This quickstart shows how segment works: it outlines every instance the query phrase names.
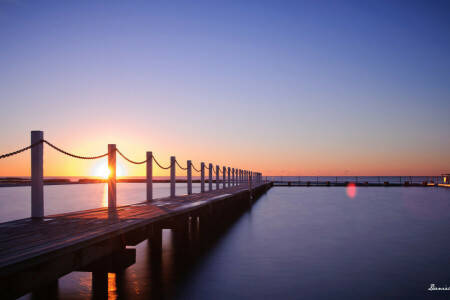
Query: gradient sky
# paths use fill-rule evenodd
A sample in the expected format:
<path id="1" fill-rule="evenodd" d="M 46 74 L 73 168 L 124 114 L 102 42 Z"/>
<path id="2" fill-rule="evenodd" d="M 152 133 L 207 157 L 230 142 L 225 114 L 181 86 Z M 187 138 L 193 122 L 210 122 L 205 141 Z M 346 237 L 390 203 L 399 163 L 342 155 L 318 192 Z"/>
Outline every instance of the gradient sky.
<path id="1" fill-rule="evenodd" d="M 262 172 L 266 175 L 437 175 L 450 170 L 450 1 L 119 1 L 62 1 L 0 0 L 0 155 L 30 144 L 30 130 L 44 130 L 45 138 L 64 149 L 82 155 L 94 155 L 106 152 L 108 143 L 114 143 L 134 160 L 143 160 L 148 149 L 165 165 L 173 154 L 182 162 L 191 158 L 198 168 L 201 161 Z M 80 161 L 62 155 L 46 146 L 44 162 L 45 176 L 92 175 L 92 170 L 105 162 Z M 0 176 L 30 175 L 30 152 L 0 161 Z M 145 168 L 121 161 L 126 175 L 145 175 Z"/>

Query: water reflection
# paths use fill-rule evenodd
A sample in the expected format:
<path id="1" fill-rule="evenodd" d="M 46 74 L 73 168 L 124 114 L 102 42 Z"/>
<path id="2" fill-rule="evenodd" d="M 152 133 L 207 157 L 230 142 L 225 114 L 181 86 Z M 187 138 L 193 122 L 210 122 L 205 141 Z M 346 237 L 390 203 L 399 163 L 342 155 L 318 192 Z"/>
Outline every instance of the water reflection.
<path id="1" fill-rule="evenodd" d="M 102 206 L 103 207 L 108 207 L 108 184 L 105 183 L 103 188 Z"/>
<path id="2" fill-rule="evenodd" d="M 156 253 L 152 251 L 150 243 L 145 241 L 136 246 L 136 263 L 115 277 L 113 285 L 108 274 L 108 295 L 114 299 L 320 299 L 330 298 L 355 299 L 379 299 L 446 298 L 447 294 L 431 293 L 427 289 L 431 283 L 441 286 L 447 284 L 450 267 L 445 262 L 450 251 L 450 244 L 445 237 L 450 233 L 450 203 L 447 190 L 420 188 L 358 188 L 357 202 L 354 198 L 349 198 L 343 188 L 311 189 L 295 188 L 273 188 L 255 204 L 251 210 L 241 215 L 218 218 L 190 220 L 189 239 L 184 239 L 174 231 L 168 229 L 163 231 L 162 252 Z M 58 289 L 59 299 L 85 299 L 91 297 L 91 273 L 72 273 L 60 279 Z"/>

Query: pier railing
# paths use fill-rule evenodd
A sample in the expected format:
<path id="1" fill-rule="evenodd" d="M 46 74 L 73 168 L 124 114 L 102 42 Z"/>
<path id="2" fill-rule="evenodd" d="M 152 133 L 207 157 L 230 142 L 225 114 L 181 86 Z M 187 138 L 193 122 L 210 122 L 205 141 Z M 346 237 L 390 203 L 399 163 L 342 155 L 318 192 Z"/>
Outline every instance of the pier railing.
<path id="1" fill-rule="evenodd" d="M 31 149 L 31 217 L 36 218 L 40 218 L 44 217 L 44 197 L 43 188 L 44 182 L 43 169 L 44 144 L 45 144 L 61 153 L 77 159 L 94 160 L 108 156 L 108 166 L 110 173 L 107 180 L 108 186 L 108 208 L 113 210 L 117 207 L 116 178 L 116 154 L 118 154 L 128 162 L 134 164 L 146 164 L 146 194 L 148 203 L 153 201 L 153 162 L 161 169 L 170 169 L 170 197 L 175 197 L 176 177 L 176 168 L 187 171 L 187 194 L 192 194 L 192 170 L 200 173 L 201 194 L 206 192 L 205 183 L 205 173 L 208 169 L 208 190 L 212 191 L 213 175 L 214 172 L 215 176 L 216 189 L 220 189 L 220 184 L 222 181 L 222 188 L 237 186 L 247 186 L 251 189 L 253 183 L 262 183 L 263 178 L 261 173 L 243 169 L 223 166 L 222 170 L 218 164 L 214 168 L 211 162 L 207 168 L 204 162 L 200 162 L 200 167 L 197 169 L 190 159 L 186 161 L 186 168 L 177 161 L 175 156 L 170 156 L 170 165 L 166 166 L 161 165 L 150 150 L 146 152 L 146 159 L 142 161 L 136 161 L 131 159 L 124 154 L 117 148 L 116 144 L 108 144 L 108 152 L 97 156 L 81 156 L 65 151 L 44 139 L 44 135 L 43 131 L 31 131 L 31 144 L 26 147 L 10 153 L 0 155 L 0 159 L 10 157 Z M 219 179 L 222 173 L 222 180 Z"/>

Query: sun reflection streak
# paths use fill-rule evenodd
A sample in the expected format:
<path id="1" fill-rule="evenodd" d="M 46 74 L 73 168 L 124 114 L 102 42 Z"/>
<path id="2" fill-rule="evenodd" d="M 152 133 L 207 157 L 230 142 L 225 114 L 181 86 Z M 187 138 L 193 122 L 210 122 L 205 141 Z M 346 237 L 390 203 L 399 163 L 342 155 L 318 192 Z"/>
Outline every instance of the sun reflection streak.
<path id="1" fill-rule="evenodd" d="M 116 274 L 114 273 L 108 273 L 108 299 L 117 299 L 117 293 L 116 278 Z"/>
<path id="2" fill-rule="evenodd" d="M 102 207 L 108 207 L 108 184 L 106 183 L 104 183 L 102 202 Z"/>

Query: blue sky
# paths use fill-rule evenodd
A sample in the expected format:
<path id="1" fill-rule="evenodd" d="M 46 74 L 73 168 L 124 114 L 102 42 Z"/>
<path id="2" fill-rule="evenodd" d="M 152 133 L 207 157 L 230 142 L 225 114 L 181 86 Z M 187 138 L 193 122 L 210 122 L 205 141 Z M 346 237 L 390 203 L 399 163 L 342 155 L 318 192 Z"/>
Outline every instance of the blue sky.
<path id="1" fill-rule="evenodd" d="M 450 168 L 450 136 L 448 112 L 450 108 L 450 3 L 446 1 L 38 1 L 0 1 L 0 98 L 1 110 L 0 153 L 8 152 L 28 143 L 30 129 L 43 129 L 48 139 L 77 151 L 102 152 L 108 142 L 121 142 L 124 148 L 137 157 L 143 157 L 146 150 L 152 150 L 164 157 L 174 154 L 182 158 L 229 165 L 238 164 L 243 168 L 261 170 L 268 174 L 315 175 L 351 174 L 358 175 L 391 174 L 410 175 L 448 172 Z M 47 174 L 56 175 L 64 171 L 50 165 Z M 13 163 L 5 163 L 3 170 L 11 170 Z M 129 174 L 142 172 L 131 168 Z M 25 161 L 20 173 L 27 168 Z"/>

